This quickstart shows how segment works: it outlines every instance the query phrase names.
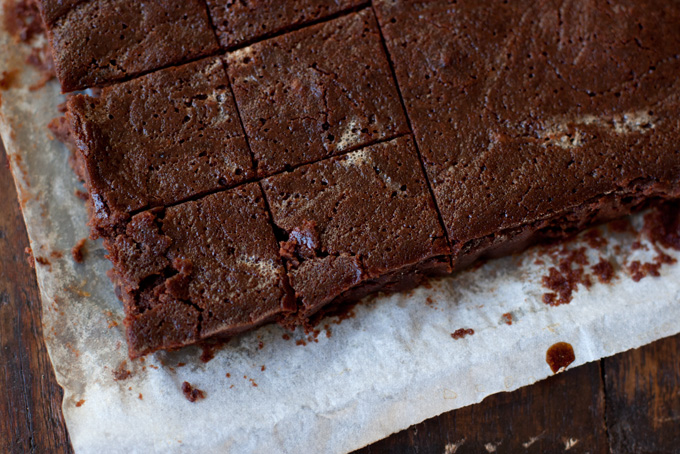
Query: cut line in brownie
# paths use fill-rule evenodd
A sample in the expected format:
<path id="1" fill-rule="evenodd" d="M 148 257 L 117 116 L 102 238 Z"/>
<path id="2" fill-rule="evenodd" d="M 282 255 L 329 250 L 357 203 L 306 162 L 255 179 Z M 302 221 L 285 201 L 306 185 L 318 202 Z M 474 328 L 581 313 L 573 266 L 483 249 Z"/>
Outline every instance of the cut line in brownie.
<path id="1" fill-rule="evenodd" d="M 565 218 L 572 218 L 572 225 L 584 226 L 584 221 L 620 216 L 635 206 L 630 200 L 657 197 L 677 197 L 680 177 L 680 78 L 680 3 L 660 1 L 631 2 L 624 6 L 584 0 L 578 8 L 561 8 L 550 3 L 524 0 L 502 3 L 459 1 L 454 5 L 444 0 L 416 3 L 401 0 L 376 0 L 375 6 L 416 139 L 439 208 L 455 250 L 477 255 L 481 249 L 531 237 L 537 230 L 557 231 Z M 511 232 L 515 238 L 499 232 Z"/>
<path id="2" fill-rule="evenodd" d="M 312 164 L 263 180 L 262 184 L 274 223 L 282 234 L 281 253 L 287 265 L 289 280 L 299 302 L 299 318 L 306 319 L 326 304 L 357 300 L 370 293 L 382 290 L 397 290 L 414 287 L 427 275 L 441 275 L 450 272 L 450 250 L 411 138 L 403 137 Z"/>
<path id="3" fill-rule="evenodd" d="M 124 304 L 126 330 L 130 356 L 134 358 L 161 349 L 178 348 L 211 337 L 229 336 L 281 318 L 296 308 L 278 252 L 278 247 L 259 185 L 252 183 L 164 209 L 157 208 L 134 215 L 123 233 L 104 242 L 113 265 L 110 275 Z"/>
<path id="4" fill-rule="evenodd" d="M 365 10 L 270 39 L 227 54 L 227 67 L 233 86 L 236 100 L 257 168 L 258 176 L 266 176 L 307 163 L 313 162 L 372 143 L 409 132 L 403 111 L 372 11 Z"/>
<path id="5" fill-rule="evenodd" d="M 208 17 L 205 5 L 201 0 L 144 0 L 129 2 L 114 0 L 91 0 L 72 5 L 63 4 L 68 10 L 58 9 L 63 14 L 57 19 L 45 17 L 57 73 L 63 92 L 67 92 L 105 85 L 164 67 L 187 62 L 218 51 L 219 47 Z M 45 9 L 50 2 L 43 2 L 43 15 L 59 14 Z"/>
<path id="6" fill-rule="evenodd" d="M 242 183 L 254 174 L 252 160 L 238 117 L 222 61 L 218 56 L 161 70 L 127 82 L 104 88 L 98 98 L 76 94 L 68 100 L 67 117 L 77 144 L 76 157 L 76 170 L 84 181 L 89 193 L 90 222 L 94 236 L 109 236 L 135 212 L 149 207 L 174 204 L 190 198 Z"/>
<path id="7" fill-rule="evenodd" d="M 329 16 L 343 12 L 367 3 L 367 0 L 260 0 L 256 2 L 244 2 L 229 0 L 207 0 L 210 16 L 220 43 L 225 48 L 231 48 L 301 25 L 323 19 Z"/>

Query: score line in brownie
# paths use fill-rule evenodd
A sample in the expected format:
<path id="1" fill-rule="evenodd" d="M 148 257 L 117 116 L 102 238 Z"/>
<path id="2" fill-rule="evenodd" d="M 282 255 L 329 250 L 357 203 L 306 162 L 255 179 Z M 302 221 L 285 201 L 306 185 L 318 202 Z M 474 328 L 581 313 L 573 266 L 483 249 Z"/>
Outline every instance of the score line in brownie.
<path id="1" fill-rule="evenodd" d="M 399 97 L 380 38 L 375 18 L 370 10 L 364 10 L 331 21 L 273 38 L 227 54 L 227 69 L 232 83 L 237 104 L 257 167 L 258 176 L 262 177 L 409 132 Z"/>
<path id="2" fill-rule="evenodd" d="M 211 57 L 200 61 L 157 71 L 127 82 L 104 88 L 98 98 L 76 94 L 69 99 L 67 116 L 77 143 L 76 169 L 89 192 L 90 224 L 95 235 L 108 236 L 134 212 L 149 207 L 175 204 L 189 198 L 236 185 L 254 175 L 253 164 L 238 117 L 221 57 Z"/>
<path id="3" fill-rule="evenodd" d="M 164 209 L 158 208 L 135 215 L 127 225 L 125 232 L 104 242 L 114 269 L 109 273 L 124 301 L 126 316 L 125 321 L 130 357 L 136 357 L 161 349 L 175 348 L 191 344 L 210 337 L 232 335 L 284 316 L 295 308 L 259 185 L 253 183 Z"/>
<path id="4" fill-rule="evenodd" d="M 450 250 L 410 136 L 388 141 L 265 179 L 262 183 L 275 225 L 288 236 L 281 246 L 281 252 L 286 262 L 290 282 L 300 303 L 299 317 L 304 320 L 326 304 L 357 300 L 370 293 L 382 290 L 399 290 L 413 287 L 430 275 L 443 275 L 450 272 Z"/>
<path id="5" fill-rule="evenodd" d="M 228 0 L 206 0 L 211 18 L 221 45 L 225 48 L 230 48 L 247 43 L 259 38 L 271 35 L 296 26 L 322 19 L 367 3 L 367 0 L 260 0 L 256 2 L 247 2 Z"/>
<path id="6" fill-rule="evenodd" d="M 217 52 L 219 47 L 202 0 L 163 1 L 145 0 L 126 2 L 115 0 L 92 0 L 85 2 L 74 0 L 61 4 L 52 0 L 42 0 L 42 10 L 53 52 L 57 75 L 64 93 L 104 85 L 174 64 L 179 64 Z M 59 14 L 63 14 L 57 19 L 53 18 Z"/>

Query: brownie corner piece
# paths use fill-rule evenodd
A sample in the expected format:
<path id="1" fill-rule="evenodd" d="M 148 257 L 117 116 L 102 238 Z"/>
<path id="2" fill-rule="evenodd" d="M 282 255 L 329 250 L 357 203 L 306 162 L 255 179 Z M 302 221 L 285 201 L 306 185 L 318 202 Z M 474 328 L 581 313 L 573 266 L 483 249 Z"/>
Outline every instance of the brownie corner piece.
<path id="1" fill-rule="evenodd" d="M 235 96 L 257 167 L 258 175 L 264 177 L 274 173 L 394 137 L 409 131 L 396 86 L 383 47 L 375 18 L 370 9 L 354 13 L 266 40 L 227 54 L 227 66 Z"/>
<path id="2" fill-rule="evenodd" d="M 221 57 L 210 57 L 199 61 L 160 70 L 132 80 L 104 88 L 98 98 L 76 94 L 69 98 L 67 116 L 77 144 L 76 155 L 78 173 L 83 177 L 90 196 L 90 223 L 95 236 L 107 236 L 134 213 L 149 207 L 174 204 L 190 198 L 242 183 L 254 175 L 252 159 L 238 118 Z"/>
<path id="3" fill-rule="evenodd" d="M 521 0 L 500 3 L 431 1 L 422 3 L 405 0 L 376 0 L 374 4 L 413 130 L 450 240 L 462 249 L 457 258 L 463 264 L 480 255 L 502 255 L 524 247 L 543 237 L 564 237 L 592 223 L 628 214 L 651 198 L 677 198 L 680 169 L 678 108 L 680 60 L 680 2 L 636 1 L 623 6 L 613 3 L 585 2 L 577 9 L 556 8 L 553 4 Z"/>
<path id="4" fill-rule="evenodd" d="M 113 0 L 90 0 L 92 1 L 43 2 L 43 16 L 52 21 L 47 23 L 48 33 L 52 46 L 57 76 L 64 92 L 68 92 L 98 86 L 103 86 L 170 65 L 183 63 L 218 51 L 219 47 L 210 23 L 205 6 L 200 0 L 191 0 L 172 2 L 147 0 L 124 2 Z M 56 19 L 50 16 L 59 13 L 63 15 Z"/>
<path id="5" fill-rule="evenodd" d="M 450 272 L 450 249 L 427 185 L 415 148 L 409 136 L 396 139 L 305 166 L 290 172 L 270 177 L 262 182 L 275 225 L 288 237 L 281 245 L 281 254 L 285 258 L 290 282 L 300 303 L 301 318 L 310 317 L 324 305 L 359 299 L 369 293 L 381 290 L 398 290 L 415 286 L 425 275 L 441 275 Z"/>
<path id="6" fill-rule="evenodd" d="M 365 4 L 367 0 L 267 0 L 255 2 L 241 2 L 230 0 L 207 0 L 207 4 L 221 45 L 225 48 L 230 48 L 297 26 L 327 17 L 340 12 Z"/>
<path id="7" fill-rule="evenodd" d="M 104 240 L 114 267 L 110 274 L 124 303 L 126 316 L 125 322 L 131 358 L 162 349 L 177 348 L 211 337 L 232 335 L 284 316 L 295 308 L 270 221 L 259 184 L 252 183 L 168 208 L 157 208 L 134 215 L 123 234 Z"/>

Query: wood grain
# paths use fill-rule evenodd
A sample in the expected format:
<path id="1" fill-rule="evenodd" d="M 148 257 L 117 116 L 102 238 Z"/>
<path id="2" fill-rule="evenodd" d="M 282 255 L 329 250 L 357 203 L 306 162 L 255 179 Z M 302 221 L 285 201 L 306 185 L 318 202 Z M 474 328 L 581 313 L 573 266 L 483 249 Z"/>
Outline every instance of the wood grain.
<path id="1" fill-rule="evenodd" d="M 679 335 L 603 360 L 606 392 L 606 418 L 612 452 L 617 454 L 676 453 L 680 452 L 680 335 Z"/>
<path id="2" fill-rule="evenodd" d="M 41 308 L 34 270 L 28 266 L 24 250 L 28 245 L 24 223 L 20 213 L 15 187 L 7 166 L 7 159 L 0 143 L 0 245 L 0 363 L 1 367 L 0 382 L 0 453 L 72 453 L 61 410 L 62 391 L 56 382 L 42 336 Z"/>
<path id="3" fill-rule="evenodd" d="M 421 423 L 357 452 L 363 454 L 387 452 L 402 452 L 447 454 L 486 453 L 555 453 L 559 452 L 604 454 L 608 452 L 606 432 L 604 421 L 604 397 L 601 379 L 600 364 L 596 362 L 557 375 L 531 386 L 509 393 L 503 393 L 491 396 L 479 404 L 450 412 Z"/>

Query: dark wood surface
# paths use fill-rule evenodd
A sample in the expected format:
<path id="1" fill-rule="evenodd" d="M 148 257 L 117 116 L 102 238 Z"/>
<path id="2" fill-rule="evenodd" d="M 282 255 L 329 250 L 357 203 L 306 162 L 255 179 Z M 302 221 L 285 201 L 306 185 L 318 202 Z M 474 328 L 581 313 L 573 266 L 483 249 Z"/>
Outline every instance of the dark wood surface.
<path id="1" fill-rule="evenodd" d="M 489 397 L 479 404 L 444 414 L 421 423 L 358 451 L 363 454 L 384 452 L 453 454 L 478 453 L 637 453 L 680 453 L 680 334 L 629 352 L 570 370 L 526 388 Z M 0 453 L 72 453 L 61 411 L 62 392 L 55 379 L 42 337 L 39 296 L 34 271 L 28 266 L 24 249 L 29 245 L 4 151 L 0 152 L 0 352 Z"/>

